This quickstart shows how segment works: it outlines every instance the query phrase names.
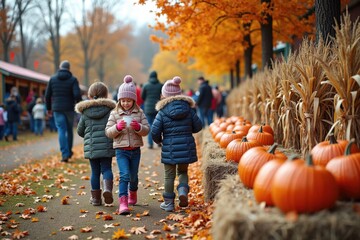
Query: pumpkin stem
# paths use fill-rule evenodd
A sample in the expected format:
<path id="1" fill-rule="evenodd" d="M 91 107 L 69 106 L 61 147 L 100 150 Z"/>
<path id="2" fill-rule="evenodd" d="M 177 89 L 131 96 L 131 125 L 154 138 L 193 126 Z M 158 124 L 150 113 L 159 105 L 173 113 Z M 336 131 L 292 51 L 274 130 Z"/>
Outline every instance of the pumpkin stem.
<path id="1" fill-rule="evenodd" d="M 258 132 L 260 133 L 263 133 L 263 126 L 261 124 Z"/>
<path id="2" fill-rule="evenodd" d="M 273 154 L 275 154 L 275 151 L 278 145 L 279 144 L 275 143 L 269 148 L 268 153 Z"/>
<path id="3" fill-rule="evenodd" d="M 242 138 L 242 142 L 248 142 L 248 140 L 246 136 L 245 136 Z"/>
<path id="4" fill-rule="evenodd" d="M 335 137 L 333 133 L 329 135 L 329 143 L 332 144 L 336 144 L 339 142 L 337 142 Z"/>
<path id="5" fill-rule="evenodd" d="M 352 138 L 347 145 L 345 149 L 344 155 L 346 156 L 351 154 L 351 148 L 352 144 L 356 143 L 355 142 L 355 140 L 356 139 Z"/>
<path id="6" fill-rule="evenodd" d="M 287 160 L 288 161 L 292 161 L 298 159 L 299 159 L 299 155 L 297 154 L 293 154 L 289 156 Z"/>
<path id="7" fill-rule="evenodd" d="M 236 134 L 236 132 L 234 131 L 232 131 L 232 134 Z"/>
<path id="8" fill-rule="evenodd" d="M 305 159 L 307 165 L 309 166 L 313 166 L 314 164 L 313 163 L 313 159 L 311 154 L 306 154 Z"/>

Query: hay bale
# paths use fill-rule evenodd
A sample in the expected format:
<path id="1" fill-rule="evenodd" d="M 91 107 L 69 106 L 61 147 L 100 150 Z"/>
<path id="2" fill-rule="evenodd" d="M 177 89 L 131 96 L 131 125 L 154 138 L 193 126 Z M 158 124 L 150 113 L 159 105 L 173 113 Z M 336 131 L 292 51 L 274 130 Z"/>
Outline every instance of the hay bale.
<path id="1" fill-rule="evenodd" d="M 276 207 L 265 208 L 263 204 L 257 204 L 254 198 L 252 190 L 246 189 L 240 181 L 238 175 L 233 175 L 221 181 L 221 186 L 215 200 L 214 207 L 212 233 L 215 240 L 220 240 L 225 239 L 230 240 L 241 239 L 245 240 L 252 239 L 262 240 L 277 239 L 285 239 L 289 240 L 308 239 L 347 240 L 360 239 L 360 215 L 353 203 L 347 202 L 338 202 L 335 208 L 331 210 L 325 210 L 312 214 L 301 214 L 293 218 L 287 217 Z M 359 202 L 356 207 L 359 208 Z"/>
<path id="2" fill-rule="evenodd" d="M 201 167 L 203 172 L 203 178 L 202 180 L 204 188 L 204 193 L 205 201 L 209 201 L 213 200 L 219 187 L 219 182 L 223 179 L 228 175 L 232 175 L 237 173 L 237 169 L 238 163 L 226 162 L 225 154 L 225 150 L 220 148 L 218 143 L 214 142 L 214 141 L 209 131 L 204 131 L 202 138 L 202 163 Z"/>

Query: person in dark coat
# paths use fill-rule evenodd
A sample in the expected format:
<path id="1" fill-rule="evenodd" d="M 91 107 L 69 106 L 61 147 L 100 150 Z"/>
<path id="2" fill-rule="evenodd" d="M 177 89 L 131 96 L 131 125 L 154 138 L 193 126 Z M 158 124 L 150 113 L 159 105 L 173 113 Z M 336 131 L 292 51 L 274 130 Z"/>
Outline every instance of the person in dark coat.
<path id="1" fill-rule="evenodd" d="M 174 200 L 175 196 L 174 189 L 174 182 L 177 174 L 180 183 L 177 187 L 178 197 L 180 201 L 179 206 L 185 208 L 188 204 L 188 194 L 189 190 L 188 179 L 188 165 L 197 161 L 197 155 L 196 146 L 193 134 L 199 132 L 202 128 L 202 124 L 196 113 L 194 100 L 190 96 L 181 95 L 181 90 L 180 85 L 181 81 L 180 77 L 175 77 L 171 80 L 167 80 L 162 89 L 162 93 L 163 99 L 156 104 L 156 110 L 159 111 L 154 121 L 151 133 L 154 141 L 159 144 L 162 143 L 161 161 L 164 165 L 165 171 L 165 187 L 163 195 L 164 201 L 159 207 L 166 211 L 174 211 Z"/>
<path id="2" fill-rule="evenodd" d="M 47 86 L 45 94 L 46 106 L 49 115 L 53 115 L 59 138 L 60 149 L 62 156 L 62 162 L 67 162 L 72 155 L 73 139 L 73 126 L 75 113 L 74 111 L 74 107 L 76 103 L 82 100 L 81 93 L 78 80 L 70 71 L 70 63 L 66 60 L 62 61 L 56 74 L 51 77 Z"/>
<path id="3" fill-rule="evenodd" d="M 105 203 L 109 204 L 113 203 L 113 194 L 112 196 L 113 184 L 112 159 L 115 155 L 115 151 L 113 148 L 113 140 L 107 137 L 105 133 L 105 128 L 111 111 L 116 107 L 116 103 L 112 99 L 107 99 L 108 95 L 108 88 L 103 82 L 95 82 L 89 87 L 88 94 L 89 100 L 83 101 L 75 105 L 76 112 L 81 114 L 79 122 L 77 126 L 77 132 L 80 137 L 84 138 L 84 154 L 86 159 L 89 159 L 91 168 L 91 196 L 90 203 L 95 206 L 98 206 L 102 204 L 100 182 L 101 173 L 103 177 L 103 195 Z"/>
<path id="4" fill-rule="evenodd" d="M 21 109 L 20 105 L 17 101 L 17 99 L 16 95 L 11 94 L 7 100 L 6 102 L 7 120 L 7 126 L 5 130 L 4 137 L 7 142 L 9 140 L 8 136 L 12 134 L 14 142 L 18 140 L 17 139 L 18 125 L 20 121 L 20 117 Z"/>
<path id="5" fill-rule="evenodd" d="M 212 122 L 212 118 L 210 109 L 213 98 L 212 89 L 208 82 L 202 76 L 198 78 L 199 90 L 199 94 L 196 102 L 199 112 L 200 120 L 201 118 L 203 129 L 206 125 L 206 121 L 209 126 Z"/>
<path id="6" fill-rule="evenodd" d="M 149 76 L 149 79 L 147 83 L 143 86 L 141 94 L 141 98 L 143 99 L 144 103 L 144 112 L 150 126 L 150 131 L 157 112 L 155 108 L 156 103 L 160 100 L 161 95 L 161 91 L 163 84 L 158 80 L 157 73 L 156 71 L 152 71 Z M 153 140 L 151 134 L 148 134 L 148 145 L 149 149 L 153 149 Z"/>

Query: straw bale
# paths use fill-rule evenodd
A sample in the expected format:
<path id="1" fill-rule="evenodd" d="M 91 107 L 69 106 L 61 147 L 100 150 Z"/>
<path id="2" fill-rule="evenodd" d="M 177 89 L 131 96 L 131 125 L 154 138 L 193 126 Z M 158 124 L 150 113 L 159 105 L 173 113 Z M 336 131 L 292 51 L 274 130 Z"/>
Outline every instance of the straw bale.
<path id="1" fill-rule="evenodd" d="M 201 167 L 203 172 L 203 176 L 202 183 L 203 181 L 205 201 L 209 201 L 213 200 L 219 187 L 219 181 L 225 178 L 229 174 L 233 175 L 237 173 L 237 169 L 238 163 L 226 162 L 225 154 L 225 150 L 220 148 L 218 143 L 215 142 L 208 131 L 204 131 L 202 138 L 202 163 Z"/>
<path id="2" fill-rule="evenodd" d="M 263 204 L 257 204 L 254 198 L 252 190 L 245 188 L 240 181 L 238 175 L 233 175 L 221 181 L 219 190 L 214 203 L 215 207 L 213 217 L 212 233 L 215 240 L 220 240 L 224 239 L 231 240 L 239 239 L 248 240 L 261 240 L 282 239 L 293 240 L 306 239 L 347 240 L 360 239 L 360 213 L 355 209 L 359 208 L 359 203 L 343 202 L 338 201 L 335 208 L 330 210 L 325 210 L 312 214 L 301 214 L 292 218 L 283 214 L 280 210 L 275 207 L 269 207 L 265 208 Z"/>

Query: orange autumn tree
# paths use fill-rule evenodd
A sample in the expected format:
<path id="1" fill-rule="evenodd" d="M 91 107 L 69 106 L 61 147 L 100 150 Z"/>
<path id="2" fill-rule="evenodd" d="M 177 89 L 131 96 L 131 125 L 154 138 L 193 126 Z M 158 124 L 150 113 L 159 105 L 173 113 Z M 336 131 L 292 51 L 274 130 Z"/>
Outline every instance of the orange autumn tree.
<path id="1" fill-rule="evenodd" d="M 88 86 L 96 80 L 104 82 L 113 88 L 117 85 L 121 76 L 125 74 L 125 63 L 128 59 L 126 43 L 130 38 L 130 34 L 131 28 L 127 25 L 115 25 L 115 17 L 109 12 L 102 8 L 94 8 L 88 15 L 87 26 L 82 26 L 78 25 L 76 30 L 63 37 L 63 42 L 61 52 L 64 59 L 68 59 L 72 65 L 72 71 L 78 78 L 82 84 Z M 83 49 L 85 44 L 87 50 Z"/>
<path id="2" fill-rule="evenodd" d="M 251 66 L 252 56 L 252 51 L 255 46 L 252 42 L 252 39 L 260 39 L 261 33 L 261 26 L 267 23 L 266 14 L 271 15 L 273 20 L 273 39 L 270 41 L 275 43 L 279 41 L 291 42 L 297 37 L 301 37 L 305 32 L 310 33 L 314 32 L 313 23 L 314 19 L 312 14 L 307 15 L 308 11 L 313 5 L 313 1 L 302 0 L 292 1 L 288 1 L 285 6 L 281 0 L 268 1 L 268 3 L 240 0 L 241 1 L 224 0 L 220 1 L 184 0 L 174 2 L 169 0 L 157 0 L 157 17 L 166 16 L 166 22 L 164 23 L 157 19 L 157 24 L 153 27 L 163 31 L 168 35 L 168 39 L 153 39 L 160 43 L 163 49 L 175 50 L 179 50 L 179 59 L 183 61 L 187 58 L 192 57 L 196 57 L 196 53 L 193 49 L 198 48 L 200 52 L 205 48 L 203 44 L 210 44 L 214 42 L 210 41 L 202 41 L 203 38 L 212 40 L 211 37 L 222 31 L 227 33 L 220 43 L 219 42 L 208 48 L 212 51 L 218 48 L 219 52 L 227 46 L 232 46 L 232 43 L 242 45 L 245 58 L 245 64 L 247 67 Z M 241 57 L 241 50 L 236 50 L 237 60 Z M 221 57 L 224 59 L 234 58 L 231 56 Z M 140 0 L 139 3 L 142 4 L 147 0 Z M 209 64 L 209 68 L 217 67 Z M 230 26 L 235 26 L 235 30 L 229 27 Z M 233 66 L 228 66 L 228 69 L 233 68 Z M 302 18 L 298 16 L 308 16 Z M 297 31 L 292 31 L 295 27 Z M 222 54 L 226 55 L 226 51 Z"/>
<path id="3" fill-rule="evenodd" d="M 88 86 L 90 81 L 90 71 L 95 68 L 98 76 L 102 81 L 105 76 L 105 64 L 106 56 L 111 55 L 114 51 L 113 47 L 119 47 L 120 45 L 124 45 L 124 40 L 129 37 L 130 27 L 126 25 L 119 27 L 111 11 L 111 7 L 113 6 L 114 2 L 98 1 L 92 10 L 85 13 L 85 6 L 83 6 L 83 11 L 81 20 L 77 20 L 74 16 L 72 20 L 74 24 L 76 34 L 78 38 L 80 49 L 82 50 L 84 78 L 84 85 Z M 126 57 L 126 48 L 123 47 L 125 54 L 119 55 L 116 58 Z"/>

